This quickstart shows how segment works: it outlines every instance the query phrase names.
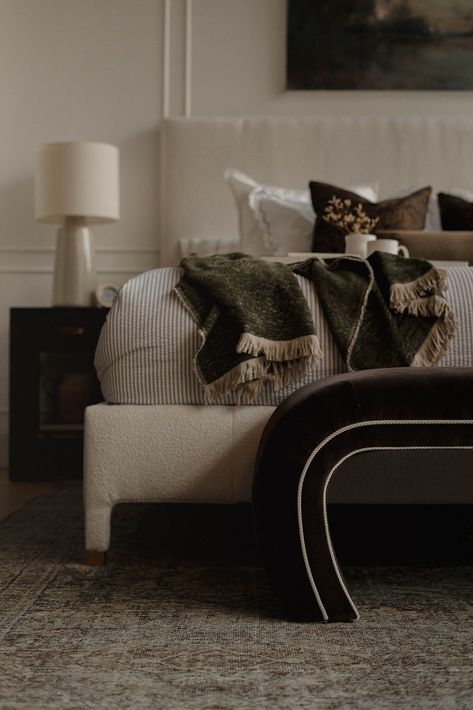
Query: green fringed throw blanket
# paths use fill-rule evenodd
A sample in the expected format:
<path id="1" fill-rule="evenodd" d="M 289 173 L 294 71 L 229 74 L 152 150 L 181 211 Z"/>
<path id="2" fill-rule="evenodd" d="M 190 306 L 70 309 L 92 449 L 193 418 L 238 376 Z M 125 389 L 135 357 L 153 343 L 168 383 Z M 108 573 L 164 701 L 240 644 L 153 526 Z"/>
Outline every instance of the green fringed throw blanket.
<path id="1" fill-rule="evenodd" d="M 407 258 L 375 251 L 366 261 L 351 257 L 334 258 L 327 265 L 315 258 L 293 267 L 294 271 L 313 281 L 334 339 L 349 371 L 356 370 L 389 367 L 434 365 L 444 354 L 455 331 L 454 315 L 441 293 L 447 284 L 446 273 L 432 266 L 427 260 Z"/>
<path id="2" fill-rule="evenodd" d="M 265 261 L 238 253 L 203 258 L 189 257 L 181 261 L 184 274 L 175 291 L 198 325 L 203 342 L 195 358 L 195 371 L 204 388 L 205 399 L 209 403 L 236 390 L 242 403 L 249 402 L 256 396 L 266 381 L 270 380 L 277 389 L 287 384 L 306 368 L 309 363 L 320 358 L 321 353 L 312 318 L 307 302 L 291 270 L 281 263 Z"/>
<path id="3" fill-rule="evenodd" d="M 203 258 L 191 257 L 182 260 L 183 276 L 175 291 L 198 325 L 202 342 L 195 358 L 196 373 L 204 388 L 206 401 L 210 403 L 236 390 L 240 402 L 247 403 L 257 396 L 265 382 L 270 381 L 277 390 L 289 383 L 322 355 L 310 311 L 293 273 L 297 273 L 313 281 L 336 343 L 350 370 L 400 366 L 426 366 L 435 364 L 445 352 L 455 329 L 453 314 L 440 292 L 446 286 L 446 275 L 425 260 L 411 259 L 376 252 L 366 261 L 351 257 L 334 258 L 327 264 L 316 259 L 289 266 L 237 253 Z"/>

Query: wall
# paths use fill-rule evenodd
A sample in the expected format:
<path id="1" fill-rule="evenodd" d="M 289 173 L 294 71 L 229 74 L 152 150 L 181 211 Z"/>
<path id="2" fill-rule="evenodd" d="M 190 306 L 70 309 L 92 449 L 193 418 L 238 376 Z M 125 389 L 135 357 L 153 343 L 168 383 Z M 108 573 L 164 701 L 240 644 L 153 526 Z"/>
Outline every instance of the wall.
<path id="1" fill-rule="evenodd" d="M 0 465 L 5 465 L 7 453 L 6 441 L 8 394 L 8 320 L 10 306 L 50 305 L 51 299 L 55 227 L 35 223 L 33 211 L 33 176 L 35 152 L 41 143 L 54 140 L 88 139 L 110 142 L 119 146 L 121 154 L 121 222 L 95 229 L 98 256 L 99 280 L 120 283 L 136 273 L 156 265 L 158 258 L 156 194 L 157 190 L 158 127 L 162 109 L 162 73 L 163 5 L 155 0 L 0 0 L 0 94 L 1 98 L 0 167 Z"/>
<path id="2" fill-rule="evenodd" d="M 2 98 L 0 149 L 0 465 L 6 465 L 8 313 L 10 306 L 50 305 L 55 228 L 36 224 L 33 215 L 33 169 L 36 146 L 51 140 L 92 139 L 118 144 L 121 155 L 122 218 L 118 224 L 95 229 L 100 279 L 120 283 L 139 271 L 155 266 L 159 259 L 157 200 L 158 128 L 162 115 L 366 114 L 395 115 L 473 114 L 471 93 L 355 92 L 284 92 L 286 0 L 0 0 L 0 94 Z"/>
<path id="3" fill-rule="evenodd" d="M 286 0 L 192 0 L 192 114 L 237 114 L 258 115 L 281 114 L 333 114 L 392 115 L 473 114 L 472 92 L 285 92 L 285 62 Z"/>

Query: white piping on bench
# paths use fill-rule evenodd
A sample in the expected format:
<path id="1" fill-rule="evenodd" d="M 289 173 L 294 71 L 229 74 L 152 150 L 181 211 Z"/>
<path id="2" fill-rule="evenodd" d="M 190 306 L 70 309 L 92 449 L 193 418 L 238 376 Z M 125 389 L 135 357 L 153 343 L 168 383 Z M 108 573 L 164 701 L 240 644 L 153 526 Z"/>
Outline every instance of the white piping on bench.
<path id="1" fill-rule="evenodd" d="M 365 426 L 386 425 L 424 425 L 428 424 L 441 425 L 473 424 L 473 419 L 461 420 L 448 420 L 437 419 L 433 420 L 383 420 L 356 422 L 339 429 L 329 435 L 312 451 L 305 464 L 299 480 L 297 498 L 297 510 L 299 533 L 302 554 L 308 579 L 324 621 L 329 621 L 329 617 L 321 599 L 320 595 L 312 575 L 306 549 L 302 515 L 302 491 L 307 472 L 314 458 L 325 445 L 339 435 L 347 431 Z M 473 446 L 413 446 L 409 447 L 399 446 L 387 447 L 367 447 L 352 451 L 347 454 L 335 464 L 329 473 L 323 492 L 323 502 L 324 524 L 330 553 L 338 579 L 358 620 L 359 613 L 349 594 L 340 572 L 333 548 L 329 528 L 326 507 L 326 492 L 330 479 L 337 468 L 346 460 L 357 453 L 379 450 L 466 450 L 473 449 Z"/>

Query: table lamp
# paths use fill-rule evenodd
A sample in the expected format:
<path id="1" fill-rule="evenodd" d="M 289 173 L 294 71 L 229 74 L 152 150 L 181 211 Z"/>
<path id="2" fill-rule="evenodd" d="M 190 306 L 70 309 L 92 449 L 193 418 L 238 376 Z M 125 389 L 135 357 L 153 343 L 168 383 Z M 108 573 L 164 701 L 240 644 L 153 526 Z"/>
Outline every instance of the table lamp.
<path id="1" fill-rule="evenodd" d="M 111 223 L 119 220 L 119 152 L 116 146 L 95 142 L 59 142 L 46 144 L 40 147 L 37 155 L 36 174 L 35 217 L 40 222 L 62 225 L 58 230 L 54 273 L 53 306 L 93 306 L 96 285 L 95 258 L 92 235 L 87 225 Z"/>

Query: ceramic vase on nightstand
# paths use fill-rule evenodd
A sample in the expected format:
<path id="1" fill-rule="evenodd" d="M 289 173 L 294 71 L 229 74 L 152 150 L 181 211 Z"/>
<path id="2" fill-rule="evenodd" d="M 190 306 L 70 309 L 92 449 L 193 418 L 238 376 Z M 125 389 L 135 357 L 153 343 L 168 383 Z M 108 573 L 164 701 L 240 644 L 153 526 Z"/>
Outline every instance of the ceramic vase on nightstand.
<path id="1" fill-rule="evenodd" d="M 366 259 L 368 255 L 367 251 L 369 243 L 374 241 L 378 238 L 373 234 L 350 233 L 345 236 L 345 253 L 352 255 L 358 256 L 361 258 Z"/>

